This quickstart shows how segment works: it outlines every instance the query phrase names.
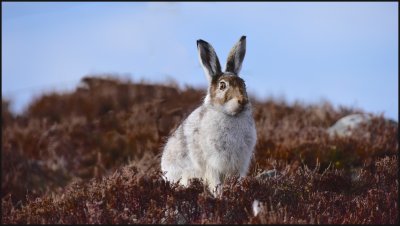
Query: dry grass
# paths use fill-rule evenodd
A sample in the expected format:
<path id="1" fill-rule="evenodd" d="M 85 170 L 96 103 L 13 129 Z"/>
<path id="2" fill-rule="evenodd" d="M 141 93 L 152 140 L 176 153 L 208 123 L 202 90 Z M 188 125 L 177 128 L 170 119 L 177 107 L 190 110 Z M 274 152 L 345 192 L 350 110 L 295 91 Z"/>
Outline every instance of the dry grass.
<path id="1" fill-rule="evenodd" d="M 321 103 L 317 105 L 289 104 L 271 99 L 263 101 L 253 100 L 254 112 L 258 137 L 255 155 L 249 175 L 243 180 L 231 177 L 223 187 L 223 198 L 214 198 L 199 180 L 194 180 L 190 187 L 186 188 L 164 182 L 160 177 L 160 156 L 163 144 L 170 131 L 196 107 L 201 104 L 205 91 L 188 87 L 180 89 L 172 83 L 167 85 L 135 83 L 114 78 L 86 77 L 74 92 L 45 94 L 33 102 L 23 115 L 16 116 L 8 111 L 9 102 L 2 99 L 2 223 L 368 223 L 381 224 L 398 223 L 398 127 L 388 123 L 380 116 L 374 116 L 371 124 L 357 130 L 352 137 L 331 139 L 324 130 L 346 114 L 363 111 L 343 107 L 335 110 L 329 103 Z M 277 169 L 277 176 L 259 180 L 256 175 L 263 170 Z M 258 216 L 253 216 L 251 206 L 254 198 L 262 202 L 262 210 Z M 371 135 L 365 136 L 368 131 Z"/>

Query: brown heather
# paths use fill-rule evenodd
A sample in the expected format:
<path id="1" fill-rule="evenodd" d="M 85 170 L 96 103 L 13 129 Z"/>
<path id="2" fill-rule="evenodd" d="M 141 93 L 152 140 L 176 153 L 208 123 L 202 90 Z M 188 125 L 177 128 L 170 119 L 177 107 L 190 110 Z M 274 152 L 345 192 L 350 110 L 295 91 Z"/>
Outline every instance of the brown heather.
<path id="1" fill-rule="evenodd" d="M 223 188 L 223 198 L 214 198 L 199 180 L 193 180 L 188 189 L 161 180 L 160 161 L 162 147 L 170 131 L 197 106 L 201 104 L 205 91 L 188 87 L 181 89 L 172 83 L 166 85 L 135 83 L 111 77 L 87 77 L 82 80 L 82 85 L 71 93 L 52 93 L 43 95 L 31 103 L 26 112 L 18 116 L 9 112 L 9 101 L 2 99 L 2 193 L 2 223 L 8 224 L 45 223 L 49 224 L 62 223 L 97 223 L 106 224 L 129 223 L 341 223 L 394 224 L 399 222 L 398 193 L 398 127 L 375 115 L 371 124 L 359 129 L 351 137 L 330 139 L 324 130 L 344 115 L 363 111 L 342 107 L 336 109 L 326 102 L 314 105 L 298 103 L 291 104 L 271 99 L 263 101 L 252 99 L 258 136 L 255 155 L 249 175 L 242 180 L 229 177 Z M 252 203 L 255 198 L 262 202 L 262 211 L 255 218 L 252 213 Z M 261 179 L 256 177 L 261 171 L 277 169 L 278 175 Z"/>

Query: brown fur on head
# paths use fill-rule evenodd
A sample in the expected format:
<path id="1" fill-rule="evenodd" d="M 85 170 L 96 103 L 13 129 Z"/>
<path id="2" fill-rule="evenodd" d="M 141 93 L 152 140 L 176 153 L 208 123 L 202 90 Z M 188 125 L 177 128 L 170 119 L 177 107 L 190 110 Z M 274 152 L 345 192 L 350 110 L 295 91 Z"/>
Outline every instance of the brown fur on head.
<path id="1" fill-rule="evenodd" d="M 213 47 L 208 43 L 200 39 L 197 41 L 197 45 L 199 53 L 200 62 L 205 72 L 210 83 L 209 92 L 211 104 L 226 113 L 231 115 L 235 115 L 241 112 L 249 102 L 248 100 L 245 83 L 239 76 L 240 69 L 245 55 L 246 45 L 246 37 L 242 36 L 238 42 L 234 46 L 229 53 L 226 65 L 226 72 L 222 72 L 218 58 Z"/>
<path id="2" fill-rule="evenodd" d="M 234 114 L 240 113 L 248 103 L 248 98 L 245 84 L 244 80 L 239 77 L 235 75 L 227 74 L 222 74 L 221 76 L 217 76 L 213 77 L 210 87 L 210 96 L 212 105 L 227 108 L 227 113 Z"/>

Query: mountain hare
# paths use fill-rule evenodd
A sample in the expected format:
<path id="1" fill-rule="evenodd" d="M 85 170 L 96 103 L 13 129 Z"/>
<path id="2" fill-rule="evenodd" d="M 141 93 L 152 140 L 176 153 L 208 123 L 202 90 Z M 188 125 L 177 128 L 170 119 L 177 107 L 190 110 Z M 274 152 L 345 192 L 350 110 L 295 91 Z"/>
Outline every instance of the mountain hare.
<path id="1" fill-rule="evenodd" d="M 211 45 L 201 39 L 197 41 L 197 45 L 200 61 L 209 82 L 208 91 L 203 104 L 193 111 L 179 126 L 169 138 L 165 146 L 161 160 L 161 170 L 166 173 L 164 179 L 175 182 L 179 180 L 181 184 L 187 185 L 189 178 L 200 178 L 204 180 L 215 196 L 220 192 L 217 186 L 223 182 L 226 176 L 235 175 L 246 176 L 256 142 L 256 131 L 250 103 L 247 94 L 244 80 L 240 78 L 239 74 L 246 50 L 246 37 L 242 36 L 230 52 L 227 60 L 226 71 L 222 72 L 218 58 L 215 51 Z"/>

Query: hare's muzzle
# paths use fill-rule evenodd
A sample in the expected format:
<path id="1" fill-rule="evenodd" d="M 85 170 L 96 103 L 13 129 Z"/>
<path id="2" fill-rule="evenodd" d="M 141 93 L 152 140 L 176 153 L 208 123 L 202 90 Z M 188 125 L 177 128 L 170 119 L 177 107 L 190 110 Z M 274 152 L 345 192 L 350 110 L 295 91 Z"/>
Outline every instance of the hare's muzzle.
<path id="1" fill-rule="evenodd" d="M 243 107 L 247 102 L 248 101 L 244 98 L 240 97 L 241 98 L 237 98 L 238 104 Z"/>

